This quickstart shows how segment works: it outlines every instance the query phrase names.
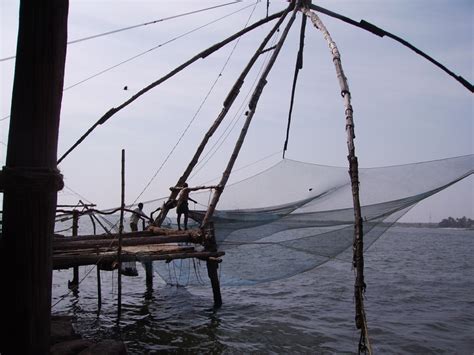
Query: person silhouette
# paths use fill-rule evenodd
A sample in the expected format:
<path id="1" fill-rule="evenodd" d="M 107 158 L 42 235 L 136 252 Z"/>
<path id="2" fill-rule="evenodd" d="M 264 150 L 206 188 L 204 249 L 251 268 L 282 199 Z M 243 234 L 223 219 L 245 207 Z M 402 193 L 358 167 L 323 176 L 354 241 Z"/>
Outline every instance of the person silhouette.
<path id="1" fill-rule="evenodd" d="M 178 230 L 181 230 L 181 224 L 180 226 L 181 219 L 181 215 L 183 215 L 184 219 L 184 230 L 187 230 L 188 217 L 189 211 L 188 200 L 195 202 L 193 203 L 197 203 L 198 202 L 189 197 L 190 190 L 188 188 L 188 184 L 186 183 L 185 182 L 178 198 L 177 207 L 177 218 Z"/>

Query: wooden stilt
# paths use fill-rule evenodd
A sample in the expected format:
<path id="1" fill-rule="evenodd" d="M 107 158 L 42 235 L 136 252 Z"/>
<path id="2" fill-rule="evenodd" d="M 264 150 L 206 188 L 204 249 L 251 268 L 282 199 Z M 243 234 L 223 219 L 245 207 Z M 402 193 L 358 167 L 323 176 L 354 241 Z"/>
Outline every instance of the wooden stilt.
<path id="1" fill-rule="evenodd" d="M 152 261 L 147 261 L 143 263 L 145 269 L 146 277 L 146 283 L 147 287 L 152 287 L 153 285 L 153 268 Z"/>
<path id="2" fill-rule="evenodd" d="M 100 313 L 102 301 L 101 300 L 101 280 L 100 269 L 99 265 L 96 265 L 97 275 L 97 284 L 98 302 L 98 310 Z"/>
<path id="3" fill-rule="evenodd" d="M 214 308 L 220 308 L 222 305 L 222 299 L 220 289 L 220 284 L 218 276 L 218 264 L 220 261 L 220 259 L 208 257 L 206 263 L 208 274 L 209 280 L 210 278 L 213 294 L 214 304 Z M 217 251 L 217 246 L 215 238 L 214 230 L 214 226 L 212 222 L 209 222 L 205 230 L 206 235 L 205 240 L 206 238 L 205 250 L 211 252 Z"/>
<path id="4" fill-rule="evenodd" d="M 19 8 L 19 26 L 6 163 L 0 178 L 0 190 L 4 191 L 3 208 L 3 233 L 0 243 L 0 277 L 2 284 L 0 295 L 0 318 L 5 324 L 0 335 L 0 354 L 48 354 L 50 349 L 52 268 L 52 240 L 54 231 L 57 191 L 62 189 L 63 181 L 56 164 L 58 136 L 65 64 L 67 33 L 68 0 L 50 0 L 46 1 L 21 1 Z M 15 320 L 6 324 L 6 320 Z"/>
<path id="5" fill-rule="evenodd" d="M 77 266 L 73 267 L 73 280 L 68 282 L 68 288 L 77 292 L 79 287 L 79 268 L 80 267 Z M 73 217 L 72 236 L 77 238 L 78 234 L 78 230 L 79 214 L 77 210 L 73 210 Z"/>
<path id="6" fill-rule="evenodd" d="M 117 253 L 118 261 L 118 296 L 117 321 L 121 320 L 120 319 L 121 313 L 121 298 L 122 294 L 121 273 L 121 269 L 122 263 L 121 259 L 122 245 L 123 224 L 125 203 L 125 171 L 124 173 L 125 167 L 125 151 L 126 150 L 122 149 L 121 170 L 121 208 L 119 230 L 119 234 L 118 255 Z"/>
<path id="7" fill-rule="evenodd" d="M 217 269 L 218 271 L 218 262 L 213 260 L 207 260 L 207 267 L 208 275 L 210 279 L 212 287 L 214 302 L 214 308 L 220 308 L 222 305 L 222 301 L 220 289 L 220 286 Z"/>

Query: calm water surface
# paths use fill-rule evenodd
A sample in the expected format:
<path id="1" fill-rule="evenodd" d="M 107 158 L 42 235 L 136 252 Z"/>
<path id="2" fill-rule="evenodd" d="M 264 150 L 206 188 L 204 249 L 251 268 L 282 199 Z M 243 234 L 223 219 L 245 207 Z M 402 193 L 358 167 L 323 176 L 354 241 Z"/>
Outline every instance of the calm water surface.
<path id="1" fill-rule="evenodd" d="M 356 354 L 359 334 L 355 328 L 353 293 L 354 274 L 350 266 L 351 254 L 346 253 L 313 270 L 288 279 L 247 287 L 222 287 L 223 307 L 217 311 L 212 311 L 212 292 L 210 286 L 176 287 L 163 285 L 156 277 L 153 289 L 146 289 L 143 268 L 138 265 L 140 275 L 136 277 L 123 277 L 122 315 L 119 327 L 116 321 L 117 272 L 101 272 L 102 284 L 102 310 L 98 312 L 95 268 L 81 283 L 79 294 L 67 294 L 53 309 L 53 313 L 75 315 L 75 330 L 87 339 L 114 338 L 124 340 L 131 354 L 173 353 L 230 354 L 260 353 L 279 354 Z M 366 276 L 367 290 L 365 303 L 372 346 L 375 354 L 474 354 L 474 231 L 394 227 L 383 235 L 366 253 Z M 72 270 L 55 271 L 53 282 L 53 305 L 67 292 L 67 280 L 72 278 Z M 80 267 L 80 278 L 86 275 L 91 267 Z"/>

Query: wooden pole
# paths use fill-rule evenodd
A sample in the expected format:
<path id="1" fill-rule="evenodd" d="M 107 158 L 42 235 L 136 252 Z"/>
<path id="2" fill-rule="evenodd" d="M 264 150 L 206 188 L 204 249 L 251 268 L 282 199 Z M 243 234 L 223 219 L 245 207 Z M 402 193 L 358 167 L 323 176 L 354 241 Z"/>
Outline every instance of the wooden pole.
<path id="1" fill-rule="evenodd" d="M 222 300 L 220 288 L 220 284 L 218 274 L 218 267 L 220 260 L 219 261 L 214 257 L 210 257 L 206 259 L 206 264 L 209 280 L 210 278 L 213 294 L 214 304 L 214 308 L 220 308 L 222 305 Z M 205 250 L 211 252 L 217 252 L 217 247 L 213 223 L 212 222 L 207 225 L 206 232 L 207 237 L 206 238 L 207 242 L 205 245 Z"/>
<path id="2" fill-rule="evenodd" d="M 246 113 L 247 117 L 235 146 L 233 152 L 219 184 L 220 188 L 215 190 L 213 197 L 205 216 L 201 224 L 201 228 L 206 228 L 207 224 L 211 219 L 224 188 L 230 176 L 231 172 L 242 146 L 252 119 L 255 113 L 257 104 L 259 100 L 264 87 L 267 83 L 266 79 L 272 68 L 281 49 L 291 27 L 295 19 L 298 8 L 296 6 L 291 17 L 283 32 L 279 41 L 258 82 L 250 100 L 249 107 L 250 110 Z"/>
<path id="3" fill-rule="evenodd" d="M 78 291 L 79 281 L 79 268 L 80 267 L 77 266 L 73 267 L 73 279 L 72 281 L 68 283 L 68 287 L 74 291 Z M 77 210 L 73 210 L 73 215 L 72 236 L 77 238 L 78 234 L 78 228 L 79 214 Z"/>
<path id="4" fill-rule="evenodd" d="M 118 307 L 117 312 L 118 310 L 118 316 L 117 321 L 121 320 L 120 319 L 121 313 L 121 299 L 122 293 L 121 274 L 121 270 L 122 262 L 121 258 L 122 246 L 122 237 L 124 225 L 123 225 L 125 202 L 125 151 L 126 150 L 122 149 L 121 180 L 121 210 L 120 214 L 119 235 L 119 239 L 117 256 L 118 260 Z"/>
<path id="5" fill-rule="evenodd" d="M 264 39 L 234 84 L 227 96 L 223 104 L 223 108 L 213 124 L 208 130 L 183 174 L 176 183 L 176 187 L 182 187 L 188 178 L 197 163 L 209 140 L 223 121 L 238 95 L 246 77 L 257 60 L 274 34 L 278 29 L 288 13 L 293 8 L 293 4 L 292 4 L 284 11 L 280 13 L 279 12 L 280 18 Z M 169 203 L 164 203 L 160 212 L 154 223 L 155 225 L 160 226 L 166 217 L 169 210 Z M 172 201 L 176 199 L 181 189 L 172 189 L 168 201 Z"/>
<path id="6" fill-rule="evenodd" d="M 19 27 L 6 164 L 2 171 L 0 190 L 4 190 L 3 211 L 3 235 L 0 241 L 0 278 L 2 285 L 0 296 L 0 320 L 7 323 L 0 335 L 0 354 L 49 354 L 50 340 L 51 293 L 52 273 L 52 246 L 58 190 L 62 189 L 63 182 L 56 165 L 59 121 L 62 96 L 67 37 L 68 0 L 46 0 L 42 1 L 21 1 L 19 11 Z"/>
<path id="7" fill-rule="evenodd" d="M 352 189 L 354 212 L 354 220 L 353 265 L 356 271 L 356 279 L 354 288 L 354 292 L 356 307 L 356 315 L 355 317 L 356 327 L 361 330 L 361 342 L 359 345 L 371 355 L 372 351 L 368 334 L 367 325 L 363 303 L 363 294 L 365 291 L 366 285 L 364 281 L 363 237 L 363 225 L 359 195 L 358 161 L 355 152 L 354 137 L 355 139 L 353 116 L 353 110 L 351 104 L 351 96 L 347 80 L 342 67 L 340 52 L 327 29 L 315 12 L 303 7 L 301 11 L 310 18 L 314 26 L 321 31 L 331 51 L 337 75 L 341 90 L 341 94 L 344 100 L 346 124 L 347 143 L 348 149 L 349 173 L 351 181 Z"/>
<path id="8" fill-rule="evenodd" d="M 100 313 L 102 301 L 101 300 L 101 279 L 100 268 L 98 264 L 96 265 L 97 275 L 97 283 L 98 301 L 98 310 Z"/>
<path id="9" fill-rule="evenodd" d="M 247 27 L 218 43 L 199 53 L 164 76 L 141 90 L 126 101 L 117 107 L 112 108 L 108 111 L 85 133 L 79 138 L 77 142 L 72 145 L 58 160 L 58 164 L 78 146 L 96 127 L 104 123 L 111 117 L 125 107 L 147 92 L 175 75 L 196 61 L 204 58 L 231 42 L 254 29 L 276 18 L 280 17 L 283 12 L 279 12 L 265 18 Z"/>

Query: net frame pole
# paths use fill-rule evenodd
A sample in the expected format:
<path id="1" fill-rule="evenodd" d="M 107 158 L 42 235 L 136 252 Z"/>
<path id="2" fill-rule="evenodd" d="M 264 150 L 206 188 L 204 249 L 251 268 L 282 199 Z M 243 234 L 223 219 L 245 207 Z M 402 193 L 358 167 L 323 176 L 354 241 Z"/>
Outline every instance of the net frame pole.
<path id="1" fill-rule="evenodd" d="M 280 13 L 280 18 L 264 39 L 234 84 L 223 103 L 223 107 L 213 124 L 206 133 L 189 164 L 175 186 L 179 188 L 184 186 L 185 183 L 197 163 L 209 140 L 223 121 L 238 95 L 246 77 L 259 57 L 264 51 L 266 46 L 274 34 L 278 29 L 288 13 L 294 8 L 293 2 L 287 9 Z M 176 199 L 181 189 L 171 189 L 171 193 L 167 201 L 163 205 L 159 214 L 155 220 L 153 225 L 161 226 L 169 210 L 170 202 Z"/>
<path id="2" fill-rule="evenodd" d="M 284 11 L 274 14 L 257 22 L 234 34 L 222 41 L 214 45 L 199 53 L 184 63 L 180 65 L 164 76 L 145 87 L 120 105 L 112 108 L 108 111 L 93 125 L 58 159 L 57 164 L 59 165 L 77 146 L 83 142 L 91 132 L 100 125 L 104 124 L 105 122 L 118 112 L 152 89 L 169 79 L 199 59 L 203 59 L 238 38 L 258 27 L 276 18 L 280 17 Z"/>
<path id="3" fill-rule="evenodd" d="M 226 168 L 222 176 L 220 183 L 218 184 L 219 188 L 214 191 L 213 197 L 201 224 L 201 228 L 205 229 L 212 217 L 218 202 L 229 178 L 233 167 L 237 158 L 246 136 L 249 127 L 256 110 L 257 105 L 264 88 L 267 82 L 266 78 L 267 78 L 276 60 L 285 41 L 289 31 L 296 17 L 298 10 L 298 6 L 295 7 L 287 25 L 286 26 L 276 47 L 260 78 L 253 93 L 249 103 L 249 110 L 246 114 L 247 118 L 241 130 L 240 134 Z"/>
<path id="4" fill-rule="evenodd" d="M 363 223 L 359 195 L 359 187 L 358 160 L 355 151 L 354 139 L 355 135 L 354 131 L 353 110 L 351 103 L 351 96 L 347 80 L 342 67 L 340 52 L 326 27 L 315 12 L 308 8 L 304 7 L 300 9 L 312 22 L 315 27 L 322 33 L 330 48 L 337 76 L 341 90 L 341 95 L 344 101 L 346 126 L 349 168 L 349 173 L 351 181 L 354 211 L 354 230 L 353 253 L 353 266 L 356 272 L 356 278 L 354 288 L 354 292 L 356 308 L 355 322 L 357 329 L 361 329 L 361 340 L 359 344 L 359 352 L 366 349 L 370 355 L 372 351 L 368 335 L 366 315 L 364 310 L 363 297 L 366 287 L 364 280 L 363 230 Z"/>

